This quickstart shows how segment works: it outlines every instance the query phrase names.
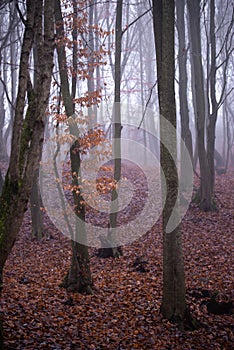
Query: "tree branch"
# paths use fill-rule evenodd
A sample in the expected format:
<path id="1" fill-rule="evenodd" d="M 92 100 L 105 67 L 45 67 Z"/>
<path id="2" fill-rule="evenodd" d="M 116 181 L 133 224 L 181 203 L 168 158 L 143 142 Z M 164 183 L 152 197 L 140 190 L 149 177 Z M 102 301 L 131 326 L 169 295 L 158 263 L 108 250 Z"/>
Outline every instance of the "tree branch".
<path id="1" fill-rule="evenodd" d="M 131 26 L 134 24 L 141 18 L 145 15 L 152 10 L 152 7 L 139 16 L 132 22 L 123 30 L 122 29 L 122 34 L 120 35 L 124 36 L 123 35 L 129 28 Z"/>
<path id="2" fill-rule="evenodd" d="M 153 86 L 152 86 L 150 90 L 150 94 L 148 100 L 147 100 L 145 108 L 143 114 L 141 121 L 138 127 L 139 130 L 143 122 L 147 109 L 148 106 L 152 95 L 153 90 L 157 84 L 157 81 L 156 81 Z"/>

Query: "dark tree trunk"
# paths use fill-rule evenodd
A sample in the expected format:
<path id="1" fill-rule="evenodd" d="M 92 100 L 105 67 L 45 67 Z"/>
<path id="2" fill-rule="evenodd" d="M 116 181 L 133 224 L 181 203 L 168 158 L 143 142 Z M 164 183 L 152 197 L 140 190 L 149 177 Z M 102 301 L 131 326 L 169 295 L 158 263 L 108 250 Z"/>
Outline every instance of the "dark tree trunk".
<path id="1" fill-rule="evenodd" d="M 209 88 L 211 107 L 212 111 L 209 115 L 208 123 L 207 128 L 207 157 L 208 165 L 210 173 L 209 172 L 210 177 L 208 181 L 210 182 L 211 198 L 210 208 L 211 210 L 216 208 L 216 205 L 214 201 L 214 196 L 215 170 L 214 158 L 215 150 L 215 133 L 217 118 L 218 108 L 218 104 L 216 98 L 216 73 L 217 69 L 216 64 L 216 43 L 215 20 L 215 0 L 211 0 L 210 3 L 210 70 L 208 80 L 209 84 Z"/>
<path id="2" fill-rule="evenodd" d="M 186 309 L 185 294 L 185 283 L 183 259 L 182 246 L 180 227 L 178 227 L 168 234 L 166 228 L 173 209 L 176 204 L 178 185 L 178 177 L 176 165 L 171 155 L 166 147 L 161 142 L 160 158 L 162 169 L 166 179 L 166 202 L 163 211 L 163 299 L 161 309 L 164 316 L 171 320 L 184 321 Z M 153 6 L 154 25 L 157 61 L 158 89 L 159 99 L 160 115 L 164 118 L 171 122 L 175 129 L 173 135 L 168 135 L 168 130 L 165 130 L 162 119 L 160 122 L 160 138 L 172 144 L 172 147 L 175 151 L 174 157 L 176 158 L 176 118 L 174 88 L 174 16 L 174 2 L 170 0 L 164 2 L 160 1 L 154 1 Z"/>
<path id="3" fill-rule="evenodd" d="M 4 181 L 3 178 L 2 173 L 0 168 L 0 194 L 1 194 L 3 186 Z"/>
<path id="4" fill-rule="evenodd" d="M 205 121 L 206 117 L 205 96 L 204 86 L 203 71 L 201 56 L 201 42 L 200 19 L 200 1 L 196 1 L 188 0 L 187 5 L 188 5 L 189 21 L 191 41 L 191 65 L 193 73 L 195 90 L 194 92 L 195 102 L 194 100 L 196 115 L 195 117 L 196 121 L 197 141 L 199 162 L 200 164 L 200 188 L 197 194 L 197 200 L 199 203 L 201 210 L 208 211 L 212 209 L 212 189 L 211 184 L 209 180 L 210 176 L 210 170 L 207 158 L 207 152 L 205 146 Z"/>
<path id="5" fill-rule="evenodd" d="M 117 184 L 121 177 L 121 113 L 121 109 L 120 105 L 121 97 L 120 87 L 121 83 L 121 60 L 122 38 L 122 12 L 123 0 L 117 0 L 116 20 L 115 33 L 115 70 L 114 74 L 115 78 L 115 89 L 114 108 L 113 112 L 114 132 L 113 137 L 115 140 L 113 148 L 114 162 L 114 178 Z M 120 247 L 115 247 L 115 238 L 114 231 L 117 227 L 118 207 L 118 196 L 117 189 L 112 190 L 111 205 L 110 222 L 109 229 L 108 240 L 111 244 L 113 257 L 118 257 L 122 255 L 122 251 Z"/>
<path id="6" fill-rule="evenodd" d="M 5 121 L 5 116 L 4 97 L 4 91 L 2 82 L 0 82 L 0 161 L 8 161 L 8 157 L 7 152 L 6 145 L 4 141 L 4 137 L 3 132 L 6 120 Z"/>
<path id="7" fill-rule="evenodd" d="M 85 206 L 81 191 L 73 191 L 73 196 L 76 214 L 80 219 L 73 233 L 72 242 L 72 259 L 70 268 L 68 273 L 64 279 L 61 285 L 71 290 L 89 294 L 92 293 L 92 281 L 89 260 L 88 246 L 79 243 L 79 236 L 82 242 L 86 242 L 85 217 Z M 57 50 L 59 67 L 59 71 L 61 83 L 61 90 L 66 113 L 67 116 L 71 122 L 70 127 L 70 133 L 74 136 L 78 138 L 79 132 L 77 124 L 73 124 L 74 107 L 73 98 L 70 92 L 68 74 L 65 63 L 66 61 L 66 56 L 65 47 L 62 45 L 57 45 Z M 80 165 L 80 154 L 78 141 L 76 141 L 71 148 L 70 153 L 72 178 L 74 186 L 79 187 L 78 176 Z M 57 24 L 56 29 L 58 38 L 63 38 L 64 32 L 61 8 L 59 0 L 55 0 L 55 16 Z M 75 83 L 73 78 L 73 93 L 75 93 Z M 73 57 L 73 59 L 77 59 L 77 57 Z"/>
<path id="8" fill-rule="evenodd" d="M 189 112 L 187 96 L 187 80 L 188 82 L 186 65 L 187 63 L 187 49 L 185 39 L 185 23 L 184 19 L 185 5 L 185 0 L 176 0 L 177 18 L 177 25 L 179 44 L 178 60 L 179 64 L 179 99 L 180 105 L 181 127 L 181 132 L 182 140 L 184 141 L 190 156 L 193 160 L 193 154 L 192 137 L 189 124 Z M 183 154 L 180 156 L 183 157 Z M 183 171 L 183 169 L 180 170 Z"/>
<path id="9" fill-rule="evenodd" d="M 74 232 L 74 236 L 72 242 L 72 259 L 70 269 L 63 282 L 61 285 L 70 290 L 75 291 L 82 293 L 92 294 L 92 287 L 93 285 L 91 276 L 88 246 L 83 244 L 80 244 L 79 241 L 86 242 L 85 212 L 84 200 L 82 196 L 81 190 L 73 190 L 73 196 L 75 207 L 75 211 L 77 216 L 80 220 L 76 223 L 76 232 Z M 79 188 L 78 175 L 80 167 L 80 162 L 79 145 L 77 140 L 71 148 L 70 154 L 71 162 L 71 168 L 73 181 L 72 185 L 76 188 Z"/>
<path id="10" fill-rule="evenodd" d="M 42 207 L 42 201 L 39 184 L 39 171 L 37 171 L 34 176 L 33 180 L 33 184 L 30 196 L 30 208 L 31 212 L 32 230 L 32 235 L 34 238 L 41 239 L 43 235 L 43 218 L 41 209 Z M 33 56 L 34 64 L 37 68 L 39 62 L 38 61 L 38 44 L 40 38 L 36 35 L 34 39 Z M 38 89 L 38 74 L 36 69 L 34 70 L 33 83 L 33 87 L 34 89 Z M 39 17 L 37 17 L 36 21 L 39 21 Z M 40 156 L 40 161 L 41 159 L 41 154 Z"/>
<path id="11" fill-rule="evenodd" d="M 166 180 L 166 189 L 162 187 L 162 191 L 166 199 L 162 214 L 163 224 L 163 298 L 161 307 L 161 311 L 164 317 L 179 324 L 182 328 L 188 324 L 188 318 L 192 320 L 188 315 L 185 297 L 185 279 L 181 231 L 179 226 L 168 232 L 167 227 L 173 211 L 176 210 L 178 189 L 178 181 L 177 164 L 173 161 L 177 159 L 176 113 L 175 106 L 174 79 L 175 75 L 174 58 L 174 1 L 168 0 L 153 0 L 153 10 L 154 28 L 156 51 L 159 101 L 160 113 L 160 137 L 161 141 L 160 148 L 160 159 L 162 170 Z M 171 123 L 174 127 L 173 131 L 165 124 L 165 119 Z M 165 143 L 170 146 L 170 153 Z"/>
<path id="12" fill-rule="evenodd" d="M 33 184 L 30 196 L 30 207 L 31 211 L 32 227 L 32 235 L 34 238 L 41 239 L 43 236 L 43 219 L 42 210 L 41 210 L 43 205 L 42 202 L 40 190 L 38 172 L 36 172 L 36 173 L 33 180 Z"/>
<path id="13" fill-rule="evenodd" d="M 53 62 L 54 40 L 54 23 L 53 18 L 54 6 L 53 1 L 45 0 L 44 5 L 40 7 L 39 2 L 31 1 L 27 1 L 27 21 L 25 27 L 20 60 L 18 92 L 17 96 L 14 120 L 11 151 L 10 164 L 8 169 L 0 198 L 0 289 L 2 286 L 3 268 L 15 241 L 22 222 L 29 198 L 32 186 L 33 179 L 33 175 L 37 170 L 39 166 L 40 156 L 43 142 L 45 113 L 49 97 Z M 32 89 L 32 86 L 29 74 L 29 61 L 34 37 L 36 33 L 42 33 L 42 27 L 44 32 L 44 36 L 40 35 L 39 65 L 37 66 L 38 76 L 38 89 Z M 26 93 L 28 98 L 28 106 L 25 115 Z M 35 19 L 39 17 L 41 21 L 40 25 Z"/>

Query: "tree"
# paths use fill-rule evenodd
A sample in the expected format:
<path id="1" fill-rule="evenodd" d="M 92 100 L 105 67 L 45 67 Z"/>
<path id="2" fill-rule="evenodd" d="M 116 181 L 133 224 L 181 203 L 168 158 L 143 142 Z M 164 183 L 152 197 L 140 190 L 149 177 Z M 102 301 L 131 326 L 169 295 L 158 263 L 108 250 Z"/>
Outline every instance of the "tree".
<path id="1" fill-rule="evenodd" d="M 8 160 L 8 157 L 6 147 L 4 140 L 4 136 L 3 133 L 6 116 L 5 116 L 4 97 L 4 90 L 2 82 L 0 82 L 0 120 L 0 160 Z"/>
<path id="2" fill-rule="evenodd" d="M 218 110 L 232 90 L 227 91 L 228 64 L 233 50 L 233 32 L 232 30 L 234 21 L 233 10 L 233 5 L 231 5 L 231 17 L 228 21 L 228 26 L 224 21 L 225 16 L 221 16 L 221 22 L 217 27 L 215 16 L 215 10 L 216 8 L 214 0 L 210 1 L 208 10 L 209 18 L 205 20 L 210 25 L 205 24 L 206 40 L 207 40 L 206 65 L 207 76 L 204 77 L 202 54 L 201 35 L 201 1 L 187 1 L 189 20 L 189 25 L 191 48 L 191 57 L 192 83 L 195 87 L 194 94 L 195 115 L 197 136 L 198 152 L 200 167 L 200 186 L 196 198 L 202 210 L 207 211 L 216 209 L 216 205 L 214 200 L 215 160 L 215 133 L 218 114 Z M 218 50 L 216 40 L 219 36 L 217 34 L 222 27 L 226 28 L 225 34 L 220 35 L 223 39 Z M 219 69 L 222 76 L 221 83 L 217 84 Z"/>
<path id="3" fill-rule="evenodd" d="M 3 268 L 7 258 L 13 246 L 20 228 L 27 205 L 32 186 L 33 176 L 39 166 L 41 150 L 43 142 L 45 114 L 49 97 L 51 79 L 53 64 L 54 38 L 54 23 L 53 19 L 54 7 L 53 1 L 36 1 L 28 0 L 26 10 L 27 17 L 25 21 L 25 27 L 20 60 L 18 92 L 17 96 L 13 129 L 11 149 L 10 162 L 0 198 L 0 289 L 2 289 L 3 277 Z M 30 76 L 30 69 L 29 65 L 33 42 L 35 36 L 37 36 L 39 50 L 38 53 L 39 58 L 37 67 L 38 79 L 37 87 L 33 88 Z"/>
<path id="4" fill-rule="evenodd" d="M 78 174 L 79 172 L 81 159 L 80 154 L 78 136 L 79 138 L 79 131 L 77 125 L 73 124 L 70 125 L 71 135 L 72 133 L 72 126 L 76 127 L 76 133 L 73 135 L 77 138 L 70 150 L 71 169 L 72 177 L 72 185 L 77 188 L 79 188 L 79 191 L 73 190 L 73 196 L 76 213 L 83 223 L 83 225 L 77 226 L 76 231 L 71 238 L 72 250 L 72 258 L 70 268 L 61 285 L 74 291 L 83 292 L 91 294 L 92 292 L 92 281 L 89 260 L 89 254 L 87 245 L 80 244 L 77 240 L 77 236 L 81 235 L 85 238 L 86 233 L 85 230 L 85 206 L 81 191 L 79 187 Z M 56 48 L 58 57 L 59 70 L 61 85 L 61 91 L 66 114 L 67 118 L 74 116 L 75 109 L 74 108 L 74 102 L 76 90 L 74 87 L 70 93 L 68 73 L 66 65 L 67 61 L 65 47 L 63 43 L 62 43 L 65 33 L 61 8 L 60 0 L 55 0 L 55 12 L 57 39 L 58 39 Z M 74 60 L 78 60 L 78 57 L 73 56 L 73 68 L 74 66 Z M 74 22 L 74 28 L 77 28 L 77 24 Z M 73 86 L 77 85 L 75 84 L 73 76 Z M 76 42 L 72 44 L 76 46 Z"/>
<path id="5" fill-rule="evenodd" d="M 43 235 L 43 218 L 41 209 L 42 207 L 42 202 L 40 190 L 39 185 L 39 171 L 36 171 L 35 176 L 34 174 L 33 184 L 30 196 L 30 209 L 31 213 L 32 229 L 32 235 L 34 238 L 41 239 Z M 35 37 L 33 47 L 33 55 L 34 65 L 37 66 L 38 64 L 38 42 L 37 37 Z M 35 70 L 34 69 L 33 76 L 33 87 L 36 88 L 36 84 L 38 83 L 37 75 L 37 71 Z M 40 158 L 41 160 L 41 155 Z"/>
<path id="6" fill-rule="evenodd" d="M 182 242 L 180 226 L 175 227 L 172 232 L 167 232 L 167 226 L 171 215 L 177 202 L 178 184 L 178 175 L 175 161 L 177 158 L 176 119 L 175 99 L 174 90 L 174 79 L 175 75 L 174 58 L 174 1 L 168 0 L 164 1 L 160 0 L 153 0 L 153 15 L 156 53 L 160 115 L 160 139 L 162 140 L 160 146 L 160 161 L 162 170 L 166 180 L 166 189 L 164 194 L 166 197 L 162 215 L 163 225 L 163 298 L 161 307 L 161 311 L 164 317 L 168 319 L 176 322 L 181 326 L 188 325 L 192 328 L 196 326 L 195 321 L 190 317 L 186 307 L 185 292 L 185 281 Z M 173 134 L 164 122 L 165 118 L 173 127 L 174 131 Z M 175 150 L 173 155 L 164 144 L 165 139 L 171 150 Z"/>
<path id="7" fill-rule="evenodd" d="M 0 194 L 1 194 L 4 181 L 3 178 L 1 171 L 1 168 L 0 171 Z"/>
<path id="8" fill-rule="evenodd" d="M 195 99 L 196 113 L 195 117 L 196 123 L 197 138 L 198 148 L 198 154 L 200 166 L 200 177 L 201 177 L 199 193 L 197 194 L 200 202 L 200 207 L 204 210 L 210 210 L 210 205 L 212 197 L 210 182 L 206 180 L 208 178 L 209 170 L 207 158 L 206 154 L 205 141 L 205 126 L 206 114 L 205 99 L 204 82 L 203 69 L 201 55 L 201 42 L 200 19 L 200 1 L 189 1 L 187 3 L 189 16 L 190 36 L 192 54 L 191 55 L 191 68 L 193 72 L 194 81 L 195 87 L 194 95 Z"/>
<path id="9" fill-rule="evenodd" d="M 184 18 L 185 2 L 184 0 L 176 0 L 177 25 L 179 46 L 178 58 L 179 66 L 179 101 L 180 105 L 181 127 L 181 135 L 184 142 L 189 152 L 191 159 L 193 156 L 192 138 L 189 124 L 189 112 L 187 94 L 187 80 L 188 82 L 187 73 L 187 67 L 186 69 L 187 61 L 187 51 L 185 37 L 185 22 Z M 183 169 L 180 170 L 183 171 Z"/>
<path id="10" fill-rule="evenodd" d="M 121 107 L 120 109 L 121 93 L 120 89 L 121 83 L 121 58 L 122 36 L 122 11 L 123 1 L 121 0 L 117 0 L 116 19 L 115 42 L 115 69 L 114 71 L 115 83 L 113 119 L 114 127 L 113 133 L 114 143 L 113 151 L 114 155 L 114 179 L 117 184 L 119 180 L 120 182 L 121 174 L 121 115 Z M 111 231 L 116 229 L 117 225 L 118 207 L 118 194 L 116 186 L 112 191 L 111 203 L 110 224 L 110 230 L 108 239 L 111 243 L 111 246 L 114 242 L 114 235 Z M 112 253 L 113 257 L 119 257 L 122 253 L 121 247 L 112 247 Z"/>
<path id="11" fill-rule="evenodd" d="M 17 52 L 18 41 L 16 37 L 16 31 L 20 32 L 20 21 L 17 15 L 17 9 L 15 4 L 10 3 L 3 7 L 0 8 L 1 13 L 0 40 L 0 64 L 1 68 L 0 81 L 0 95 L 1 99 L 0 108 L 0 159 L 3 160 L 8 161 L 7 144 L 8 137 L 11 132 L 12 122 L 14 114 L 14 109 L 16 90 L 16 66 L 19 62 Z M 8 119 L 7 113 L 8 105 L 11 109 L 10 118 L 10 122 Z M 11 83 L 9 83 L 8 74 L 9 70 L 10 69 L 10 74 Z M 9 68 L 9 59 L 10 61 L 10 68 Z"/>
<path id="12" fill-rule="evenodd" d="M 207 113 L 208 117 L 207 124 L 207 158 L 209 170 L 209 179 L 212 195 L 214 194 L 215 172 L 215 160 L 216 158 L 217 170 L 222 171 L 217 161 L 217 151 L 215 148 L 215 143 L 216 127 L 219 109 L 233 89 L 233 87 L 228 91 L 227 86 L 228 88 L 228 69 L 230 58 L 233 52 L 233 31 L 232 31 L 234 23 L 234 9 L 233 4 L 231 10 L 231 18 L 227 20 L 228 25 L 224 25 L 224 15 L 219 23 L 215 14 L 217 5 L 215 0 L 210 0 L 209 27 L 209 36 L 207 39 L 209 43 L 207 53 L 207 69 L 208 73 L 207 80 L 207 99 L 208 109 Z M 225 28 L 222 34 L 224 37 L 220 44 L 221 48 L 218 48 L 217 42 L 218 34 L 223 25 Z M 222 78 L 218 85 L 217 83 L 219 72 L 219 68 L 221 68 Z M 212 202 L 211 204 L 211 210 L 212 208 Z M 226 6 L 228 7 L 228 2 Z M 219 90 L 219 95 L 217 92 Z"/>

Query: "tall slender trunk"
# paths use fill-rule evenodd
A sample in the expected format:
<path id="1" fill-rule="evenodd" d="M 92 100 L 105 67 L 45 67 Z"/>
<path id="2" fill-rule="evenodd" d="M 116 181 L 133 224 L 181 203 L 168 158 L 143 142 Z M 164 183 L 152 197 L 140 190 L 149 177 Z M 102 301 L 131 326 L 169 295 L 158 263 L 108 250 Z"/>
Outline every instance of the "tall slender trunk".
<path id="1" fill-rule="evenodd" d="M 180 227 L 175 228 L 173 231 L 168 233 L 166 229 L 168 223 L 173 209 L 176 204 L 178 187 L 178 177 L 176 165 L 173 159 L 177 158 L 176 151 L 177 147 L 176 132 L 176 112 L 175 107 L 174 84 L 175 69 L 174 66 L 174 2 L 170 0 L 168 1 L 153 1 L 153 8 L 154 27 L 157 64 L 158 89 L 160 112 L 160 136 L 161 140 L 167 140 L 174 152 L 172 156 L 162 142 L 160 148 L 160 159 L 162 170 L 166 179 L 166 202 L 163 211 L 163 299 L 161 309 L 164 317 L 181 323 L 185 318 L 186 309 L 185 294 L 185 285 L 184 268 Z M 164 125 L 163 118 L 167 120 L 174 126 L 175 132 L 171 134 Z"/>
<path id="2" fill-rule="evenodd" d="M 185 4 L 185 0 L 176 0 L 177 18 L 177 25 L 179 45 L 178 59 L 179 65 L 179 99 L 180 105 L 181 127 L 181 132 L 182 140 L 184 141 L 191 158 L 193 159 L 192 137 L 189 124 L 189 112 L 187 96 L 187 80 L 188 82 L 187 73 L 187 50 L 185 38 L 185 22 L 184 18 Z M 180 156 L 183 157 L 183 155 Z"/>
<path id="3" fill-rule="evenodd" d="M 117 184 L 121 177 L 121 117 L 121 108 L 120 104 L 121 100 L 121 61 L 122 39 L 122 14 L 123 0 L 117 0 L 116 20 L 115 39 L 115 72 L 114 70 L 115 83 L 113 119 L 114 125 L 113 135 L 114 141 L 113 149 L 114 163 L 114 178 Z M 110 227 L 108 238 L 111 244 L 115 245 L 114 240 L 115 240 L 114 233 L 117 226 L 118 208 L 118 193 L 116 187 L 112 192 L 111 200 Z M 122 250 L 118 247 L 112 247 L 112 253 L 115 258 L 122 254 Z"/>
<path id="4" fill-rule="evenodd" d="M 207 128 L 207 155 L 208 165 L 210 173 L 210 189 L 212 197 L 211 200 L 213 199 L 214 186 L 215 176 L 214 155 L 215 151 L 215 133 L 217 118 L 218 110 L 218 106 L 216 98 L 216 73 L 217 69 L 216 64 L 216 40 L 215 35 L 216 37 L 215 28 L 215 0 L 211 0 L 210 3 L 210 70 L 208 79 L 209 83 L 209 87 L 211 106 L 211 113 L 209 113 L 209 116 Z M 211 210 L 215 204 L 210 203 Z"/>
<path id="5" fill-rule="evenodd" d="M 198 327 L 198 323 L 191 316 L 187 310 L 185 296 L 185 280 L 182 241 L 180 224 L 169 233 L 167 227 L 173 211 L 177 214 L 178 177 L 176 160 L 177 156 L 176 111 L 174 85 L 175 69 L 174 46 L 174 1 L 168 0 L 153 0 L 153 13 L 156 54 L 158 85 L 158 90 L 160 113 L 160 160 L 162 171 L 166 180 L 166 188 L 162 187 L 162 192 L 166 199 L 162 214 L 163 226 L 163 298 L 161 307 L 161 311 L 164 317 L 177 323 L 182 329 L 186 326 L 193 329 Z M 173 126 L 173 130 L 168 126 L 169 124 Z"/>
<path id="6" fill-rule="evenodd" d="M 7 161 L 8 159 L 8 157 L 6 147 L 4 140 L 4 136 L 3 132 L 6 120 L 5 119 L 6 116 L 4 102 L 4 90 L 2 82 L 0 82 L 0 160 L 3 161 Z"/>
<path id="7" fill-rule="evenodd" d="M 194 95 L 195 99 L 195 107 L 196 114 L 195 118 L 196 122 L 197 140 L 198 154 L 200 166 L 200 187 L 199 191 L 197 195 L 200 206 L 205 212 L 211 209 L 212 196 L 211 185 L 209 180 L 210 172 L 209 166 L 207 158 L 207 152 L 205 146 L 205 122 L 206 118 L 205 97 L 204 87 L 203 70 L 201 56 L 201 42 L 200 19 L 200 1 L 196 1 L 188 0 L 187 4 L 188 8 L 189 18 L 190 33 L 191 39 L 191 65 L 193 73 L 195 87 L 195 91 Z"/>
<path id="8" fill-rule="evenodd" d="M 82 243 L 85 239 L 86 234 L 85 227 L 85 206 L 81 191 L 73 191 L 73 197 L 76 210 L 76 215 L 81 219 L 80 221 L 84 224 L 77 225 L 71 241 L 72 247 L 72 259 L 69 271 L 68 272 L 61 285 L 71 290 L 81 292 L 92 293 L 92 281 L 89 260 L 88 246 L 79 243 L 79 236 L 83 236 Z M 59 66 L 59 70 L 61 85 L 61 90 L 66 114 L 68 118 L 73 116 L 74 110 L 73 98 L 70 92 L 68 74 L 65 63 L 66 61 L 66 56 L 65 47 L 62 45 L 56 45 Z M 78 179 L 78 175 L 81 161 L 78 140 L 72 146 L 70 150 L 72 180 L 74 186 L 79 186 Z M 60 0 L 55 0 L 55 17 L 57 25 L 56 28 L 58 38 L 63 38 L 64 34 L 63 21 L 61 9 Z M 80 134 L 77 125 L 75 125 L 76 131 L 76 138 Z M 74 85 L 76 85 L 73 78 L 73 93 L 75 92 Z M 72 58 L 76 60 L 77 56 Z M 72 124 L 70 130 L 72 133 Z"/>
<path id="9" fill-rule="evenodd" d="M 41 209 L 42 207 L 42 200 L 39 185 L 39 171 L 37 171 L 34 176 L 32 190 L 30 196 L 30 208 L 31 212 L 32 230 L 32 235 L 34 238 L 41 239 L 43 235 L 43 218 Z M 37 67 L 39 62 L 38 63 L 37 42 L 37 37 L 35 37 L 34 41 L 33 54 L 34 66 Z M 38 88 L 37 84 L 38 80 L 37 73 L 37 69 L 35 69 L 34 72 L 33 85 L 34 89 Z M 41 158 L 42 154 L 40 157 L 40 161 L 42 159 Z"/>
<path id="10" fill-rule="evenodd" d="M 16 103 L 11 150 L 10 163 L 3 187 L 2 193 L 0 197 L 0 294 L 2 287 L 2 278 L 3 268 L 10 252 L 14 244 L 24 216 L 32 186 L 33 175 L 37 170 L 39 166 L 40 156 L 43 143 L 45 111 L 48 103 L 53 63 L 54 39 L 54 25 L 53 16 L 54 6 L 53 1 L 45 0 L 43 5 L 44 9 L 38 14 L 38 4 L 31 0 L 27 2 L 27 21 L 25 27 L 20 59 L 18 91 Z M 29 61 L 34 35 L 40 31 L 42 26 L 42 17 L 43 19 L 43 29 L 44 35 L 40 37 L 39 64 L 37 68 L 38 72 L 38 89 L 33 89 L 32 86 L 29 73 Z M 25 115 L 26 93 L 28 100 L 28 106 Z M 36 19 L 37 15 L 41 19 L 41 23 L 36 24 Z M 2 331 L 0 328 L 0 338 L 2 337 Z M 0 339 L 0 343 L 2 347 L 3 340 Z"/>

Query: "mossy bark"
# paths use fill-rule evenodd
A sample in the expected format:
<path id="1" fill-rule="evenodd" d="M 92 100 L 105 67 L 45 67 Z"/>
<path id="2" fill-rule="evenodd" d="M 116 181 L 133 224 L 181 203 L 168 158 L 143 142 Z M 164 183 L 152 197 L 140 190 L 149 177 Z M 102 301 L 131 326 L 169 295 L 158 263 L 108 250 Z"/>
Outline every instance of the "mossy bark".
<path id="1" fill-rule="evenodd" d="M 31 0 L 27 2 L 27 17 L 21 51 L 19 74 L 18 92 L 16 102 L 12 138 L 10 162 L 0 198 L 0 282 L 2 286 L 3 273 L 3 269 L 8 256 L 11 251 L 21 226 L 32 186 L 33 176 L 39 166 L 40 157 L 42 149 L 44 132 L 44 119 L 49 97 L 53 62 L 54 40 L 53 1 L 44 0 L 44 8 L 38 11 L 38 2 Z M 40 50 L 40 57 L 37 69 L 38 74 L 37 89 L 33 88 L 33 93 L 31 96 L 32 88 L 29 71 L 29 63 L 34 37 L 38 31 L 43 31 L 43 35 L 38 43 Z M 35 18 L 41 18 L 41 24 L 35 25 Z M 0 335 L 2 339 L 2 331 Z"/>

